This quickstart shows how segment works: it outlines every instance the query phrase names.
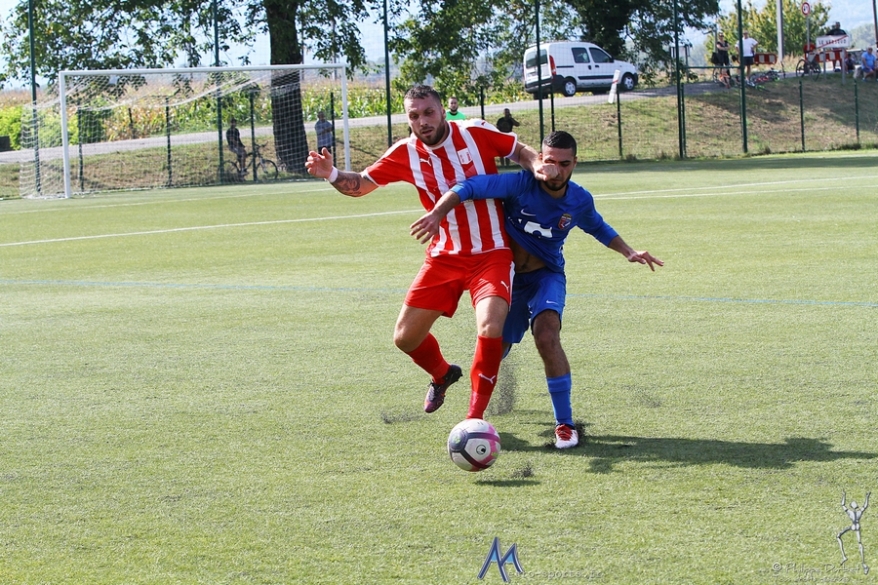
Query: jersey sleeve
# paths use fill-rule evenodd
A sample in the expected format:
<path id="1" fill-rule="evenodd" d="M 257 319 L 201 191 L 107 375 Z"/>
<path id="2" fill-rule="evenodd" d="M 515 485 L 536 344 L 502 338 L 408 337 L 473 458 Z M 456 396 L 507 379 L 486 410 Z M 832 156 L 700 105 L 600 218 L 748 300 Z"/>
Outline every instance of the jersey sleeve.
<path id="1" fill-rule="evenodd" d="M 401 181 L 410 181 L 409 177 L 412 173 L 406 146 L 408 139 L 402 139 L 393 145 L 375 162 L 364 170 L 363 174 L 374 183 L 379 186 L 385 186 L 391 183 Z"/>
<path id="2" fill-rule="evenodd" d="M 482 175 L 471 177 L 465 181 L 454 186 L 451 190 L 458 194 L 461 201 L 491 199 L 505 199 L 523 191 L 526 187 L 525 183 L 530 174 L 525 170 L 518 173 L 510 173 L 495 175 Z"/>
<path id="3" fill-rule="evenodd" d="M 593 237 L 606 246 L 618 235 L 615 229 L 606 222 L 595 208 L 593 197 L 588 191 L 579 187 L 582 191 L 581 197 L 590 202 L 579 215 L 577 222 L 578 227 Z"/>
<path id="4" fill-rule="evenodd" d="M 480 151 L 485 155 L 492 157 L 508 158 L 515 150 L 518 143 L 518 139 L 516 134 L 511 132 L 507 133 L 502 132 L 493 125 L 483 120 L 477 119 L 464 121 L 465 127 L 477 143 Z"/>
<path id="5" fill-rule="evenodd" d="M 607 247 L 610 243 L 618 234 L 614 228 L 608 224 L 597 213 L 597 217 L 601 220 L 599 225 L 592 229 L 586 229 L 585 226 L 581 226 L 584 230 Z"/>

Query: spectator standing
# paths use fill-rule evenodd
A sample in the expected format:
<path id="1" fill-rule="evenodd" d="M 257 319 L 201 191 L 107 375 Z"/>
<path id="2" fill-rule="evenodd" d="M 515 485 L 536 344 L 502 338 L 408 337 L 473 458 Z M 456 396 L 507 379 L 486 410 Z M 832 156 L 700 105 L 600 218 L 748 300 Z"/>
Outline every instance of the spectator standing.
<path id="1" fill-rule="evenodd" d="M 726 87 L 729 87 L 729 80 L 730 74 L 729 67 L 730 63 L 729 56 L 729 43 L 725 38 L 723 32 L 718 33 L 715 45 L 715 52 L 716 58 L 714 64 L 715 66 L 719 67 L 719 78 Z"/>
<path id="2" fill-rule="evenodd" d="M 331 122 L 326 120 L 324 111 L 318 111 L 318 120 L 315 124 L 314 128 L 317 135 L 317 152 L 322 152 L 323 148 L 328 148 L 332 153 L 335 144 L 333 127 Z"/>
<path id="3" fill-rule="evenodd" d="M 240 132 L 237 126 L 237 122 L 236 118 L 231 118 L 229 122 L 230 125 L 226 133 L 227 144 L 230 150 L 236 154 L 238 163 L 238 170 L 239 174 L 243 174 L 245 168 L 246 152 L 246 148 L 241 139 Z"/>
<path id="4" fill-rule="evenodd" d="M 840 22 L 836 21 L 833 25 L 827 32 L 826 35 L 836 37 L 842 37 L 847 35 L 846 31 L 840 27 Z M 835 72 L 841 72 L 841 60 L 835 60 L 833 63 Z"/>
<path id="5" fill-rule="evenodd" d="M 745 66 L 745 74 L 747 78 L 749 78 L 754 60 L 755 48 L 759 44 L 757 40 L 750 37 L 748 31 L 743 31 L 743 37 L 740 42 L 740 53 L 742 58 L 742 62 Z"/>
<path id="6" fill-rule="evenodd" d="M 845 30 L 841 29 L 840 22 L 835 22 L 833 26 L 830 28 L 826 34 L 828 36 L 846 36 L 847 34 Z"/>
<path id="7" fill-rule="evenodd" d="M 448 109 L 446 112 L 446 120 L 466 120 L 466 115 L 458 110 L 458 99 L 455 95 L 449 98 Z"/>
<path id="8" fill-rule="evenodd" d="M 504 133 L 512 133 L 514 127 L 519 127 L 520 123 L 516 119 L 512 117 L 509 108 L 505 108 L 503 117 L 499 118 L 496 124 L 497 129 Z M 501 163 L 503 167 L 509 166 L 509 162 L 507 158 L 502 158 Z"/>

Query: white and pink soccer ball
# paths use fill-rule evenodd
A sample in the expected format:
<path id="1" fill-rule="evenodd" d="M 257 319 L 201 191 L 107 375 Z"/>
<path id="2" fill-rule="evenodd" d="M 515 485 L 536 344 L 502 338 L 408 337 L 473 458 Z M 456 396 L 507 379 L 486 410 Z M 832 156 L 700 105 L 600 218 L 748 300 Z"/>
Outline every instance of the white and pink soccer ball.
<path id="1" fill-rule="evenodd" d="M 499 434 L 491 424 L 482 419 L 466 419 L 454 427 L 449 436 L 447 446 L 451 460 L 459 467 L 465 471 L 476 472 L 486 469 L 492 465 L 500 455 L 501 447 Z"/>

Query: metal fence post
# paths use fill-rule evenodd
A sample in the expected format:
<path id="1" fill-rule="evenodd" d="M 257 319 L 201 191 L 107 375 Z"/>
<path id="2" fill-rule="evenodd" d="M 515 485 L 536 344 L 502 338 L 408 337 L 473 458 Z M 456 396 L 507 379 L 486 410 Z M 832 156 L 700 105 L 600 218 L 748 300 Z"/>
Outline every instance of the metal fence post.
<path id="1" fill-rule="evenodd" d="M 805 152 L 805 136 L 804 113 L 803 90 L 803 82 L 801 77 L 799 80 L 799 95 L 800 117 L 801 136 L 801 140 L 802 152 Z"/>
<path id="2" fill-rule="evenodd" d="M 859 111 L 858 88 L 858 83 L 856 79 L 854 79 L 855 117 L 856 139 L 858 146 L 860 145 L 860 134 Z"/>
<path id="3" fill-rule="evenodd" d="M 743 52 L 743 20 L 741 0 L 737 0 L 738 40 L 739 69 L 741 105 L 742 139 L 743 153 L 748 154 L 748 137 L 746 107 L 746 91 L 747 81 L 745 78 L 745 66 Z"/>
<path id="4" fill-rule="evenodd" d="M 685 143 L 685 117 L 682 82 L 680 69 L 681 65 L 679 54 L 680 50 L 679 35 L 678 12 L 678 1 L 674 0 L 673 11 L 674 41 L 674 62 L 676 89 L 678 125 L 678 138 L 679 158 L 682 160 L 686 158 Z"/>
<path id="5" fill-rule="evenodd" d="M 540 145 L 545 138 L 544 127 L 544 115 L 543 102 L 542 79 L 541 54 L 540 27 L 540 0 L 535 0 L 535 4 L 534 8 L 535 12 L 536 56 L 537 82 L 537 86 L 536 94 L 538 101 L 539 123 Z M 549 63 L 547 51 L 547 70 Z"/>
<path id="6" fill-rule="evenodd" d="M 84 168 L 83 145 L 84 136 L 83 135 L 84 130 L 82 120 L 82 110 L 78 106 L 76 111 L 77 115 L 78 150 L 78 164 L 79 178 L 80 192 L 85 193 L 84 182 Z"/>
<path id="7" fill-rule="evenodd" d="M 169 188 L 173 186 L 172 155 L 171 138 L 171 128 L 170 113 L 169 98 L 165 96 L 165 116 L 166 138 L 166 150 L 168 173 L 168 180 L 167 185 Z"/>
<path id="8" fill-rule="evenodd" d="M 622 129 L 621 106 L 621 96 L 617 91 L 616 96 L 617 124 L 619 155 L 620 159 L 624 159 L 623 148 L 623 134 Z"/>
<path id="9" fill-rule="evenodd" d="M 254 102 L 255 94 L 252 87 L 248 93 L 249 101 L 249 109 L 251 137 L 251 141 L 253 153 L 253 179 L 254 183 L 257 182 L 257 158 L 256 154 L 257 150 L 255 131 L 255 106 Z"/>

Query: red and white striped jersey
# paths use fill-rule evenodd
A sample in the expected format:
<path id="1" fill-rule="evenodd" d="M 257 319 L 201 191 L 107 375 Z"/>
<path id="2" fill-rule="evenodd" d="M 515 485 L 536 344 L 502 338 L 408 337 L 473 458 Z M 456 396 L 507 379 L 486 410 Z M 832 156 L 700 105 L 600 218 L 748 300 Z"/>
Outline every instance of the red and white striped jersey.
<path id="1" fill-rule="evenodd" d="M 504 158 L 513 153 L 518 140 L 515 134 L 501 132 L 491 125 L 481 120 L 448 121 L 449 134 L 441 144 L 433 147 L 427 146 L 413 135 L 396 143 L 377 161 L 364 171 L 364 175 L 380 187 L 400 180 L 416 186 L 423 207 L 429 212 L 441 196 L 455 185 L 472 176 L 497 173 L 495 158 Z M 501 204 L 494 199 L 463 202 L 446 216 L 427 250 L 427 255 L 473 255 L 508 247 Z"/>

